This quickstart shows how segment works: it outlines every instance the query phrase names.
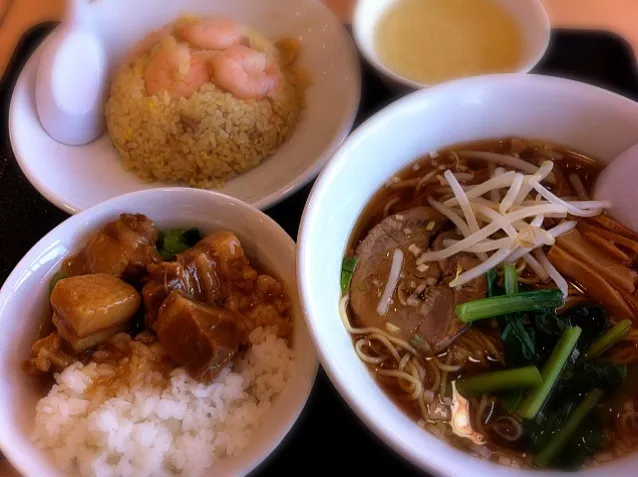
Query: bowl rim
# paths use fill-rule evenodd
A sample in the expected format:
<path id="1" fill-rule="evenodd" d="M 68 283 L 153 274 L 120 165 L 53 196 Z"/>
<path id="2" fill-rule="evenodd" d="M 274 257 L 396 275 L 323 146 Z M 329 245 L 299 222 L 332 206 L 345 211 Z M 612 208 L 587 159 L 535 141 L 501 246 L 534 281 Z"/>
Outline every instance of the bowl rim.
<path id="1" fill-rule="evenodd" d="M 385 65 L 380 59 L 373 46 L 368 47 L 361 39 L 362 35 L 364 21 L 362 12 L 364 8 L 364 4 L 379 1 L 377 0 L 358 0 L 355 6 L 352 23 L 353 36 L 358 49 L 369 64 L 371 65 L 381 74 L 405 87 L 412 89 L 422 89 L 432 87 L 447 81 L 453 81 L 466 78 L 456 78 L 433 84 L 425 83 L 414 80 L 400 74 Z M 539 63 L 546 53 L 550 43 L 551 35 L 551 24 L 547 10 L 541 0 L 531 0 L 538 16 L 539 23 L 538 28 L 542 30 L 544 37 L 543 43 L 535 55 L 531 55 L 528 61 L 520 67 L 511 72 L 495 74 L 528 73 Z M 485 76 L 483 75 L 471 75 L 474 76 Z"/>
<path id="2" fill-rule="evenodd" d="M 320 0 L 312 0 L 313 8 L 319 8 L 335 21 L 338 41 L 344 45 L 344 53 L 352 67 L 351 83 L 356 94 L 352 96 L 344 109 L 348 114 L 343 114 L 330 141 L 326 142 L 320 152 L 309 166 L 284 182 L 275 190 L 249 203 L 253 207 L 264 210 L 279 203 L 305 186 L 316 177 L 350 133 L 357 117 L 361 101 L 362 76 L 357 45 L 345 26 L 333 12 Z M 17 107 L 16 89 L 26 81 L 25 72 L 32 68 L 37 70 L 37 66 L 34 62 L 39 59 L 46 43 L 50 41 L 59 30 L 60 24 L 50 31 L 30 55 L 19 72 L 10 96 L 8 120 L 9 140 L 14 155 L 21 170 L 28 180 L 44 198 L 66 213 L 74 215 L 99 203 L 93 200 L 91 205 L 87 207 L 75 200 L 67 198 L 43 180 L 38 179 L 41 175 L 36 173 L 33 160 L 28 160 L 21 142 L 17 140 L 15 130 L 19 115 L 25 114 Z M 158 189 L 180 187 L 189 188 L 187 184 L 162 181 L 155 181 L 156 186 L 147 189 Z M 99 135 L 87 144 L 75 147 L 82 148 L 108 134 L 106 127 Z M 134 174 L 134 172 L 126 170 L 121 163 L 118 175 Z M 305 0 L 295 0 L 301 7 Z M 142 180 L 135 176 L 139 183 L 143 184 Z M 144 189 L 138 189 L 126 193 L 136 192 Z M 216 191 L 219 189 L 201 189 L 205 190 Z M 265 159 L 273 159 L 272 155 Z"/>
<path id="3" fill-rule="evenodd" d="M 268 229 L 277 236 L 278 241 L 283 241 L 282 245 L 296 249 L 295 242 L 277 222 L 262 211 L 236 198 L 216 191 L 179 187 L 164 187 L 131 192 L 108 199 L 67 218 L 48 232 L 33 245 L 12 270 L 0 289 L 0 317 L 15 291 L 19 285 L 24 273 L 47 245 L 62 229 L 69 228 L 79 232 L 86 217 L 92 217 L 98 214 L 105 213 L 112 208 L 112 203 L 117 202 L 125 203 L 128 199 L 149 196 L 146 200 L 150 201 L 153 197 L 161 195 L 189 196 L 201 196 L 203 200 L 209 200 L 227 204 L 222 207 L 236 207 L 253 216 L 259 224 L 259 228 Z M 314 346 L 310 351 L 309 359 L 314 362 L 309 368 L 309 375 L 304 377 L 304 385 L 302 391 L 294 401 L 294 406 L 289 406 L 284 425 L 274 440 L 270 441 L 263 453 L 251 459 L 242 469 L 246 475 L 261 465 L 275 452 L 288 436 L 299 419 L 307 404 L 316 380 L 319 368 L 319 361 Z M 3 454 L 14 469 L 22 475 L 28 475 L 24 464 L 28 459 L 31 452 L 43 452 L 33 447 L 26 453 L 13 445 L 6 446 L 5 443 L 14 431 L 8 435 L 3 431 L 0 435 L 1 440 L 0 445 Z M 306 327 L 306 332 L 310 335 L 299 298 L 300 324 Z M 234 458 L 242 459 L 241 455 Z M 293 258 L 296 262 L 296 253 Z M 120 213 L 113 210 L 114 214 Z"/>
<path id="4" fill-rule="evenodd" d="M 502 73 L 463 78 L 442 83 L 432 87 L 415 91 L 392 103 L 370 117 L 354 130 L 317 179 L 305 205 L 297 239 L 297 278 L 301 304 L 311 338 L 323 369 L 340 395 L 363 423 L 369 429 L 393 451 L 420 469 L 442 476 L 462 475 L 453 472 L 466 472 L 473 463 L 487 463 L 459 450 L 459 455 L 468 458 L 458 467 L 444 466 L 434 459 L 425 457 L 413 447 L 407 445 L 391 430 L 367 410 L 366 397 L 356 392 L 353 385 L 340 380 L 338 368 L 353 365 L 355 361 L 335 361 L 325 345 L 327 339 L 316 323 L 320 320 L 325 320 L 325 309 L 320 317 L 308 297 L 312 294 L 313 284 L 312 274 L 307 262 L 312 250 L 306 246 L 311 230 L 317 228 L 317 214 L 323 214 L 321 199 L 330 193 L 332 182 L 347 161 L 352 149 L 362 142 L 383 123 L 426 98 L 441 91 L 449 91 L 492 83 L 524 82 L 555 88 L 578 90 L 584 95 L 594 94 L 633 109 L 638 117 L 638 103 L 617 93 L 596 86 L 565 78 L 535 74 Z M 555 474 L 555 471 L 544 472 L 537 470 L 516 470 L 516 475 L 543 477 Z M 491 471 L 500 471 L 499 476 L 511 469 L 487 461 Z M 595 469 L 588 468 L 578 473 L 590 477 L 596 476 Z M 490 475 L 481 471 L 474 475 Z M 368 200 L 376 192 L 371 190 Z M 456 449 L 445 442 L 447 448 Z"/>

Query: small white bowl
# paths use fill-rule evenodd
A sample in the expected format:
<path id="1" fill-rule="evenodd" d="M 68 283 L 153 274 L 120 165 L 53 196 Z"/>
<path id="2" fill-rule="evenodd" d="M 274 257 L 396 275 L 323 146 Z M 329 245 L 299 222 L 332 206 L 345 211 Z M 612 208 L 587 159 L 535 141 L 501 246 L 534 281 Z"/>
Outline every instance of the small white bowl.
<path id="1" fill-rule="evenodd" d="M 339 282 L 342 260 L 354 225 L 373 194 L 395 173 L 425 154 L 453 144 L 482 139 L 516 136 L 543 139 L 575 148 L 607 163 L 638 140 L 638 104 L 613 93 L 574 81 L 533 75 L 504 74 L 470 78 L 449 82 L 416 92 L 394 103 L 374 116 L 353 132 L 318 178 L 305 209 L 298 239 L 297 277 L 306 320 L 323 366 L 335 386 L 359 417 L 386 443 L 422 469 L 441 476 L 506 477 L 510 476 L 547 477 L 556 473 L 539 471 L 518 471 L 480 460 L 449 446 L 419 426 L 398 408 L 379 386 L 355 352 L 353 343 L 339 316 L 338 303 L 341 295 Z M 630 456 L 572 474 L 579 476 L 628 477 L 638 465 L 638 452 Z"/>
<path id="2" fill-rule="evenodd" d="M 262 210 L 273 205 L 297 190 L 315 177 L 350 131 L 357 112 L 361 93 L 359 58 L 353 41 L 339 20 L 326 6 L 316 0 L 134 0 L 98 0 L 88 5 L 99 36 L 105 46 L 109 73 L 113 73 L 128 50 L 149 32 L 186 14 L 199 15 L 221 14 L 229 16 L 256 29 L 269 38 L 297 38 L 301 45 L 299 65 L 308 69 L 314 83 L 306 90 L 306 107 L 294 132 L 290 138 L 256 168 L 229 181 L 218 191 L 237 198 Z M 39 47 L 21 73 L 12 96 L 9 119 L 11 145 L 22 170 L 33 185 L 43 196 L 66 212 L 73 214 L 113 197 L 134 191 L 182 184 L 143 181 L 133 172 L 126 171 L 106 132 L 85 146 L 67 146 L 54 141 L 43 128 L 39 120 L 35 103 L 35 84 L 37 65 L 43 47 Z"/>
<path id="3" fill-rule="evenodd" d="M 391 6 L 400 0 L 358 0 L 353 17 L 353 34 L 359 49 L 368 62 L 380 73 L 382 78 L 394 88 L 414 90 L 432 86 L 428 84 L 416 81 L 401 75 L 386 66 L 378 57 L 375 46 L 375 37 L 378 22 Z M 527 73 L 538 63 L 543 56 L 549 44 L 551 28 L 548 16 L 541 0 L 526 0 L 522 1 L 500 0 L 493 0 L 509 13 L 516 21 L 522 35 L 523 47 L 523 53 L 518 67 L 512 72 Z"/>
<path id="4" fill-rule="evenodd" d="M 21 370 L 20 364 L 28 355 L 40 321 L 48 308 L 48 284 L 64 257 L 81 248 L 89 236 L 106 223 L 119 217 L 122 212 L 144 213 L 161 228 L 196 226 L 206 233 L 218 229 L 229 229 L 238 235 L 249 259 L 257 261 L 282 281 L 292 300 L 293 339 L 292 344 L 296 359 L 295 369 L 285 388 L 275 401 L 264 424 L 242 455 L 220 460 L 209 470 L 216 475 L 245 475 L 263 461 L 277 446 L 295 423 L 310 393 L 319 366 L 301 311 L 295 282 L 295 243 L 269 216 L 235 199 L 213 192 L 182 188 L 168 188 L 132 193 L 105 202 L 68 219 L 42 238 L 17 265 L 0 291 L 0 330 L 7 339 L 0 340 L 0 449 L 20 473 L 26 476 L 61 476 L 50 454 L 34 448 L 29 439 L 34 425 L 36 401 L 44 395 Z"/>

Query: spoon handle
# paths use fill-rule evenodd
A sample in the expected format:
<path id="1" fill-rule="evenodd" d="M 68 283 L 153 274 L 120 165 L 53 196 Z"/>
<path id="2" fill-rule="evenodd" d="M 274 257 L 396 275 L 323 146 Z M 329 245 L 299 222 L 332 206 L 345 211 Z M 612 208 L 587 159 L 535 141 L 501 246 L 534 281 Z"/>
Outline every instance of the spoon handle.
<path id="1" fill-rule="evenodd" d="M 81 27 L 87 24 L 88 17 L 87 12 L 88 0 L 66 0 L 66 9 L 63 21 L 67 26 L 76 27 Z"/>

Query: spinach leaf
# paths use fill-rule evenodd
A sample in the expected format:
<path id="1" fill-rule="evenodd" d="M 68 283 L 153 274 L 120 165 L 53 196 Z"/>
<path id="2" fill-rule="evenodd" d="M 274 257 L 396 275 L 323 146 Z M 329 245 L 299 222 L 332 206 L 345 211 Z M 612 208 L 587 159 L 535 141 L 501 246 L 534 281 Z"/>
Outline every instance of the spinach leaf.
<path id="1" fill-rule="evenodd" d="M 581 425 L 574 435 L 565 446 L 562 451 L 554 460 L 552 464 L 559 469 L 568 470 L 576 470 L 580 468 L 590 456 L 602 449 L 607 443 L 607 439 L 604 433 L 600 419 L 593 412 Z"/>
<path id="2" fill-rule="evenodd" d="M 534 314 L 534 325 L 538 331 L 550 335 L 560 337 L 563 333 L 565 329 L 570 323 L 562 317 L 560 317 L 551 311 L 547 310 L 548 311 L 541 311 Z"/>
<path id="3" fill-rule="evenodd" d="M 579 341 L 579 347 L 583 348 L 587 346 L 597 339 L 609 326 L 609 320 L 608 313 L 602 307 L 593 304 L 585 303 L 586 304 L 577 305 L 566 311 L 561 317 L 568 321 L 571 326 L 578 326 L 583 330 Z"/>
<path id="4" fill-rule="evenodd" d="M 574 470 L 580 468 L 588 457 L 603 448 L 606 444 L 606 438 L 603 431 L 602 419 L 595 413 L 591 413 L 578 427 L 559 454 L 551 462 L 551 466 L 564 470 Z M 552 437 L 562 429 L 570 418 L 577 407 L 578 401 L 582 400 L 582 396 L 578 396 L 575 401 L 568 399 L 563 401 L 551 411 L 544 411 L 538 414 L 534 420 L 523 421 L 523 429 L 533 451 L 537 453 L 544 449 Z"/>
<path id="5" fill-rule="evenodd" d="M 570 323 L 563 317 L 557 315 L 552 311 L 548 310 L 537 312 L 533 315 L 532 320 L 533 325 L 536 331 L 536 361 L 538 364 L 543 363 L 547 360 L 556 346 L 565 329 Z"/>
<path id="6" fill-rule="evenodd" d="M 505 346 L 505 355 L 507 366 L 514 367 L 535 364 L 535 333 L 533 329 L 529 328 L 524 325 L 520 314 L 507 315 L 501 322 L 502 326 L 501 338 Z"/>
<path id="7" fill-rule="evenodd" d="M 177 254 L 185 251 L 194 246 L 202 238 L 199 229 L 195 228 L 185 229 L 175 228 L 165 232 L 159 232 L 156 244 L 157 250 L 165 260 L 173 260 Z"/>
<path id="8" fill-rule="evenodd" d="M 523 391 L 512 391 L 501 396 L 503 408 L 507 413 L 514 413 L 519 406 L 523 398 Z"/>
<path id="9" fill-rule="evenodd" d="M 528 439 L 531 447 L 535 453 L 543 449 L 551 437 L 559 430 L 569 417 L 575 406 L 574 402 L 568 401 L 552 411 L 542 411 L 532 420 L 523 420 L 523 426 L 524 432 Z"/>
<path id="10" fill-rule="evenodd" d="M 607 392 L 613 392 L 621 386 L 627 374 L 627 366 L 607 362 L 593 361 L 580 361 L 566 370 L 556 392 L 567 397 L 585 393 L 593 388 L 597 388 Z"/>
<path id="11" fill-rule="evenodd" d="M 490 297 L 500 295 L 503 293 L 498 289 L 497 283 L 498 275 L 496 269 L 491 269 L 486 273 L 487 291 L 487 296 Z"/>
<path id="12" fill-rule="evenodd" d="M 342 266 L 340 283 L 341 287 L 342 294 L 346 294 L 349 290 L 351 281 L 358 262 L 358 257 L 345 257 L 342 262 Z"/>

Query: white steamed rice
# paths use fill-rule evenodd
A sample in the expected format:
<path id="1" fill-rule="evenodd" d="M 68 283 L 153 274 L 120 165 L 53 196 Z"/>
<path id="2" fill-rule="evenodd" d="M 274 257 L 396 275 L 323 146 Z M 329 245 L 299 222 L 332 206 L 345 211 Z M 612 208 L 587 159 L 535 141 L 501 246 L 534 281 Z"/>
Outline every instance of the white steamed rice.
<path id="1" fill-rule="evenodd" d="M 203 475 L 206 469 L 225 456 L 238 455 L 245 450 L 265 419 L 276 397 L 284 388 L 294 365 L 293 354 L 284 340 L 259 327 L 250 334 L 251 348 L 234 362 L 233 369 L 225 369 L 211 385 L 203 385 L 189 377 L 183 368 L 173 370 L 167 379 L 147 364 L 153 348 L 137 343 L 131 361 L 133 373 L 113 387 L 111 383 L 99 387 L 100 380 L 107 381 L 115 372 L 113 365 L 92 363 L 85 365 L 77 361 L 56 376 L 56 383 L 45 398 L 38 401 L 33 438 L 36 446 L 51 450 L 59 467 L 65 472 L 78 472 L 86 476 L 180 475 L 189 476 Z M 105 389 L 117 389 L 113 397 Z"/>

